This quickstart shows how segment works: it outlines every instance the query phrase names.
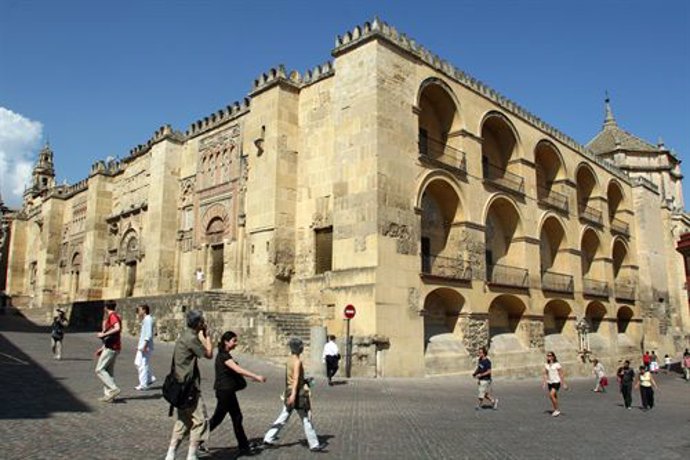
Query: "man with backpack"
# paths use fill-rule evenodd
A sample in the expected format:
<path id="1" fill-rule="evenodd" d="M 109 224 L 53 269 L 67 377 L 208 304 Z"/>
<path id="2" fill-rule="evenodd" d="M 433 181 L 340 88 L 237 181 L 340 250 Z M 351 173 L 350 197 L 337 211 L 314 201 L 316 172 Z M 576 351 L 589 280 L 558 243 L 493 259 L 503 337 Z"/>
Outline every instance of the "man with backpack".
<path id="1" fill-rule="evenodd" d="M 197 455 L 199 444 L 207 441 L 209 433 L 206 408 L 201 393 L 200 377 L 197 361 L 202 357 L 209 359 L 213 358 L 213 347 L 202 312 L 197 310 L 188 310 L 186 316 L 187 327 L 175 344 L 173 356 L 171 373 L 183 395 L 177 402 L 177 419 L 174 425 L 166 460 L 174 460 L 177 449 L 189 431 L 190 439 L 187 460 L 197 460 Z M 169 375 L 164 386 L 164 397 L 171 378 Z"/>

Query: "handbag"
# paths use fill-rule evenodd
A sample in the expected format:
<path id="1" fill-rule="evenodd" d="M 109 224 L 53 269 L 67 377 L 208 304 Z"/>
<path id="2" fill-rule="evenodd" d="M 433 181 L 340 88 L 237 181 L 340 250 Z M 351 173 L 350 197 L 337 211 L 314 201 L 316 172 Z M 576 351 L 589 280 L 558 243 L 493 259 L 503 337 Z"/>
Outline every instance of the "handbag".
<path id="1" fill-rule="evenodd" d="M 600 381 L 601 386 L 604 387 L 608 386 L 608 378 L 605 376 L 601 378 Z"/>
<path id="2" fill-rule="evenodd" d="M 173 413 L 173 408 L 184 409 L 192 407 L 196 404 L 200 392 L 195 383 L 199 373 L 197 362 L 195 360 L 193 374 L 181 382 L 177 380 L 175 375 L 174 354 L 171 363 L 171 371 L 166 377 L 162 387 L 162 397 L 170 404 L 169 413 L 171 417 Z"/>
<path id="3" fill-rule="evenodd" d="M 236 372 L 232 372 L 231 385 L 230 391 L 231 390 L 235 392 L 243 390 L 247 387 L 247 382 L 244 376 Z"/>

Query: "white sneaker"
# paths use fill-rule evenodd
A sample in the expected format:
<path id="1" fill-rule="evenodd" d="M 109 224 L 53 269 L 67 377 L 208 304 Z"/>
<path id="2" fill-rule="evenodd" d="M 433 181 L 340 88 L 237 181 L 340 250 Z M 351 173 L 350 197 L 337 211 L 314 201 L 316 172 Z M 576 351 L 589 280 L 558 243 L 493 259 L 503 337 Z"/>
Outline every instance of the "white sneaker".
<path id="1" fill-rule="evenodd" d="M 135 390 L 140 391 L 145 391 L 149 389 L 149 387 L 147 386 L 138 385 L 134 387 Z"/>
<path id="2" fill-rule="evenodd" d="M 559 410 L 555 410 L 552 414 L 553 417 L 556 417 L 562 414 L 561 413 Z"/>

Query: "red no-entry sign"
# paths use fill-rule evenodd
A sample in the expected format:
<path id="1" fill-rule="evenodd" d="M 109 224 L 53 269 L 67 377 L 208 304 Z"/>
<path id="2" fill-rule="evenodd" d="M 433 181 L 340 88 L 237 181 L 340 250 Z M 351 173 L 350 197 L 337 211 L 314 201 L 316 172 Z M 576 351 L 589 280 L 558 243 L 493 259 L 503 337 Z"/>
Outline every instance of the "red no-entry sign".
<path id="1" fill-rule="evenodd" d="M 354 306 L 355 305 L 349 304 L 344 308 L 344 315 L 346 319 L 350 319 L 354 318 L 356 314 L 356 310 Z"/>

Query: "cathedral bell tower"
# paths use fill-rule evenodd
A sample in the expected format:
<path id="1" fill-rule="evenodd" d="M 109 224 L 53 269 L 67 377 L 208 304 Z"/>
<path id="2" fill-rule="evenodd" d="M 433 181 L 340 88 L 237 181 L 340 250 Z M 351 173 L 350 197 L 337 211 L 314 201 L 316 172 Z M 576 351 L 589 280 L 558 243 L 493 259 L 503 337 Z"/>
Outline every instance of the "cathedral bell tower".
<path id="1" fill-rule="evenodd" d="M 53 160 L 53 152 L 48 143 L 39 151 L 39 157 L 32 171 L 32 185 L 31 189 L 35 196 L 55 186 L 55 174 Z"/>

